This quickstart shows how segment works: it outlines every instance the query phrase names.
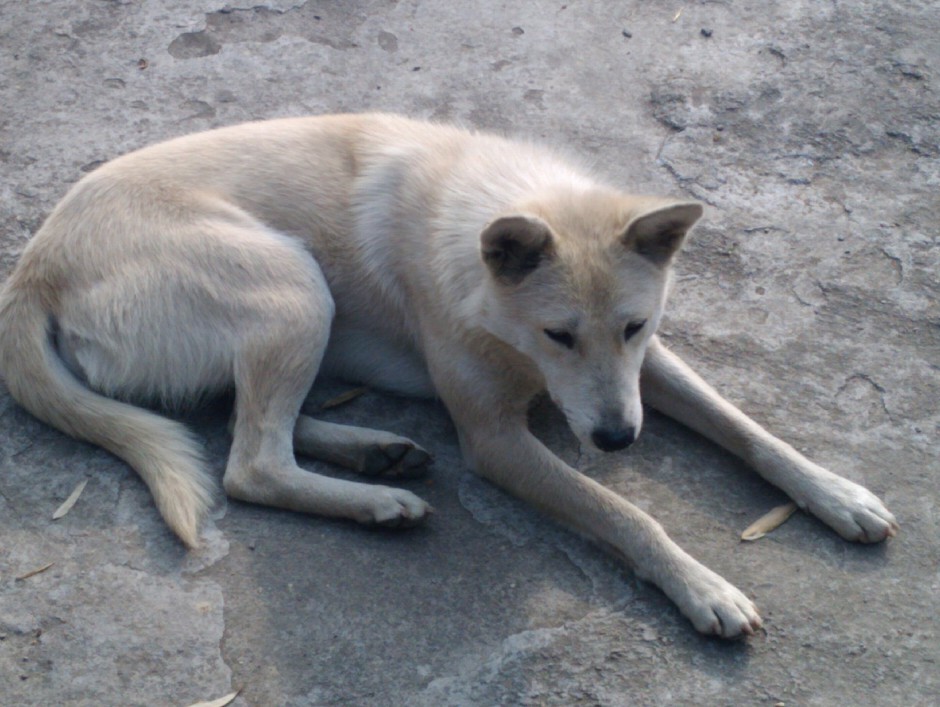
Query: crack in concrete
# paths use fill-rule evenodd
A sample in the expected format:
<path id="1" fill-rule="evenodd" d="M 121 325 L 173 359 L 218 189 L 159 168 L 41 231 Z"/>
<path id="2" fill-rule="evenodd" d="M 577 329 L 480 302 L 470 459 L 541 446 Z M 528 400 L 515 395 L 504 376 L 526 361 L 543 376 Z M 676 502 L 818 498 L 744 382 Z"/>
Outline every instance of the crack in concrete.
<path id="1" fill-rule="evenodd" d="M 662 153 L 666 146 L 669 140 L 672 135 L 668 132 L 663 138 L 658 149 L 654 159 L 655 162 L 660 162 Z"/>
<path id="2" fill-rule="evenodd" d="M 779 232 L 785 234 L 789 234 L 790 230 L 774 225 L 764 225 L 760 226 L 750 227 L 741 229 L 743 233 L 750 234 L 758 232 L 764 233 L 764 234 L 772 232 Z"/>
<path id="3" fill-rule="evenodd" d="M 17 509 L 15 505 L 1 486 L 0 489 L 0 498 L 2 498 L 5 503 L 7 508 L 12 515 L 19 519 L 22 518 Z"/>
<path id="4" fill-rule="evenodd" d="M 836 397 L 845 392 L 853 380 L 859 380 L 865 382 L 877 392 L 881 408 L 889 421 L 896 422 L 895 417 L 888 407 L 885 400 L 886 389 L 872 378 L 869 374 L 856 372 L 850 375 L 839 388 L 836 393 Z"/>
<path id="5" fill-rule="evenodd" d="M 790 289 L 791 293 L 802 306 L 813 308 L 815 312 L 818 305 L 810 301 L 804 299 L 799 293 L 795 284 Z M 825 289 L 820 281 L 817 278 L 813 283 L 822 295 L 824 301 L 828 304 L 828 300 Z"/>
<path id="6" fill-rule="evenodd" d="M 805 300 L 799 295 L 795 286 L 790 288 L 791 292 L 796 299 L 800 305 L 812 308 L 814 306 L 812 303 Z"/>
<path id="7" fill-rule="evenodd" d="M 468 661 L 451 674 L 435 678 L 417 696 L 417 705 L 457 704 L 611 704 L 612 694 L 603 686 L 595 691 L 596 675 L 619 662 L 655 661 L 663 670 L 669 667 L 668 652 L 659 649 L 665 642 L 656 629 L 641 622 L 628 627 L 618 626 L 610 628 L 621 612 L 600 609 L 556 626 L 524 630 L 509 636 L 487 654 Z M 544 677 L 564 674 L 563 687 Z M 607 630 L 618 635 L 619 641 L 613 643 Z M 589 638 L 600 634 L 605 637 L 599 640 Z"/>
<path id="8" fill-rule="evenodd" d="M 681 189 L 694 198 L 707 204 L 715 208 L 719 208 L 715 201 L 697 193 L 689 185 L 697 185 L 699 186 L 695 178 L 682 175 L 676 167 L 667 160 L 661 158 L 656 162 L 664 167 L 676 181 Z"/>
<path id="9" fill-rule="evenodd" d="M 35 440 L 30 440 L 27 444 L 22 447 L 12 454 L 11 453 L 10 459 L 13 460 L 17 459 L 20 455 L 24 454 L 32 449 L 35 445 Z"/>
<path id="10" fill-rule="evenodd" d="M 879 248 L 880 252 L 894 264 L 897 274 L 897 281 L 894 286 L 900 286 L 904 280 L 904 272 L 903 263 L 900 257 L 893 255 L 888 252 L 886 248 L 883 247 Z"/>
<path id="11" fill-rule="evenodd" d="M 843 384 L 837 391 L 837 395 L 845 391 L 852 380 L 862 380 L 868 383 L 877 391 L 882 394 L 886 392 L 885 388 L 872 379 L 870 375 L 863 373 L 854 373 L 848 377 Z"/>
<path id="12" fill-rule="evenodd" d="M 505 638 L 497 648 L 468 665 L 462 667 L 454 674 L 433 679 L 423 691 L 423 696 L 434 700 L 423 704 L 457 704 L 467 699 L 472 704 L 474 693 L 479 687 L 490 683 L 513 662 L 536 650 L 547 647 L 560 635 L 566 632 L 570 626 L 584 621 L 587 617 L 571 622 L 565 622 L 559 627 L 531 629 L 512 634 Z"/>
<path id="13" fill-rule="evenodd" d="M 239 7 L 227 6 L 217 12 L 220 14 L 228 14 L 238 12 L 253 12 L 261 10 L 272 12 L 279 15 L 283 15 L 295 11 L 303 9 L 308 3 L 306 1 L 283 8 L 274 4 L 260 4 L 244 7 Z"/>

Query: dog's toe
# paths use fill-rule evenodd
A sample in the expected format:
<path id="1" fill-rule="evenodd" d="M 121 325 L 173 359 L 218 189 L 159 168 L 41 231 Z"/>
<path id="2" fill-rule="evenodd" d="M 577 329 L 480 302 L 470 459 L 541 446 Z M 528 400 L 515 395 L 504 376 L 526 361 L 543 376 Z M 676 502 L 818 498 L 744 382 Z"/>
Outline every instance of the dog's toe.
<path id="1" fill-rule="evenodd" d="M 857 539 L 858 542 L 867 543 L 878 543 L 896 535 L 899 529 L 899 525 L 891 513 L 887 509 L 865 509 L 865 512 L 854 514 L 854 520 L 860 529 Z M 883 513 L 877 512 L 883 510 Z"/>
<path id="2" fill-rule="evenodd" d="M 893 514 L 888 510 L 880 499 L 862 486 L 835 476 L 813 494 L 806 505 L 811 512 L 829 525 L 847 540 L 865 543 L 878 543 L 895 536 L 899 530 L 899 525 Z"/>
<path id="3" fill-rule="evenodd" d="M 432 455 L 420 447 L 415 446 L 408 449 L 395 468 L 398 470 L 398 475 L 409 478 L 420 476 L 426 473 L 428 467 L 433 461 Z"/>
<path id="4" fill-rule="evenodd" d="M 423 500 L 411 492 L 395 488 L 378 487 L 374 498 L 363 520 L 366 524 L 389 528 L 407 528 L 416 526 L 423 522 L 429 514 L 433 512 L 431 507 Z"/>
<path id="5" fill-rule="evenodd" d="M 706 635 L 714 635 L 727 639 L 735 639 L 754 635 L 763 624 L 755 605 L 742 592 L 715 573 L 698 564 L 685 578 L 684 589 L 681 597 L 677 597 L 677 603 L 684 614 L 690 619 L 697 630 Z"/>
<path id="6" fill-rule="evenodd" d="M 368 450 L 365 454 L 361 471 L 365 474 L 390 478 L 415 478 L 425 474 L 432 458 L 429 453 L 411 441 L 402 441 L 377 445 Z"/>
<path id="7" fill-rule="evenodd" d="M 743 638 L 749 636 L 753 636 L 762 625 L 762 621 L 753 604 L 743 597 L 725 597 L 713 603 L 708 609 L 712 616 L 704 625 L 700 623 L 695 626 L 703 633 L 715 635 L 727 639 Z"/>
<path id="8" fill-rule="evenodd" d="M 383 445 L 377 445 L 369 449 L 364 454 L 361 472 L 368 475 L 378 475 L 386 471 L 404 456 L 408 449 L 408 445 L 401 443 L 394 443 Z"/>

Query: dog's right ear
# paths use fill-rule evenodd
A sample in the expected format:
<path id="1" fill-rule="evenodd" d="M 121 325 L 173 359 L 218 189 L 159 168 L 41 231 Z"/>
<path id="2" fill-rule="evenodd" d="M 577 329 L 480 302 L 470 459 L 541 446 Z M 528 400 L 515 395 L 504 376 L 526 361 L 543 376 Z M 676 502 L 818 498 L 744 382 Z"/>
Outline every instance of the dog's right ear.
<path id="1" fill-rule="evenodd" d="M 551 230 L 545 222 L 533 216 L 516 215 L 499 218 L 490 223 L 481 233 L 481 252 L 483 260 L 496 280 L 505 284 L 518 284 L 529 274 L 537 268 L 542 260 L 551 256 L 554 251 Z"/>

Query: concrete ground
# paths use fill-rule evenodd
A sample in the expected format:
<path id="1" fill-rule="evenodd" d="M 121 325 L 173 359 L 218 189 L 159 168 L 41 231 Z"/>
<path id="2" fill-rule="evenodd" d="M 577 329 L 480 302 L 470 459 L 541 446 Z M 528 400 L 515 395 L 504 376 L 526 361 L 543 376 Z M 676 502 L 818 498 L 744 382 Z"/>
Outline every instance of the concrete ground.
<path id="1" fill-rule="evenodd" d="M 630 190 L 695 197 L 710 205 L 682 259 L 663 337 L 733 401 L 816 460 L 876 491 L 899 518 L 903 532 L 884 546 L 853 546 L 802 513 L 756 544 L 740 544 L 739 532 L 784 497 L 714 446 L 654 413 L 630 453 L 584 458 L 556 412 L 538 410 L 535 429 L 565 458 L 655 515 L 680 544 L 757 600 L 767 631 L 744 643 L 701 638 L 664 596 L 596 549 L 473 477 L 460 462 L 454 431 L 440 405 L 368 394 L 327 416 L 409 434 L 433 451 L 437 460 L 430 479 L 406 483 L 439 510 L 423 529 L 394 533 L 221 501 L 202 551 L 186 554 L 162 524 L 143 484 L 121 461 L 42 425 L 0 393 L 0 699 L 3 705 L 184 705 L 242 690 L 234 705 L 934 705 L 940 703 L 938 432 L 940 389 L 940 197 L 940 15 L 928 0 L 605 2 L 278 1 L 239 8 L 211 0 L 0 2 L 0 274 L 8 274 L 26 241 L 70 184 L 102 162 L 141 145 L 191 131 L 274 116 L 380 109 L 530 136 L 586 154 L 602 171 Z M 224 402 L 191 419 L 219 476 L 227 453 Z M 55 522 L 52 513 L 83 479 L 89 484 L 69 515 Z M 345 387 L 328 384 L 313 395 L 322 401 Z"/>

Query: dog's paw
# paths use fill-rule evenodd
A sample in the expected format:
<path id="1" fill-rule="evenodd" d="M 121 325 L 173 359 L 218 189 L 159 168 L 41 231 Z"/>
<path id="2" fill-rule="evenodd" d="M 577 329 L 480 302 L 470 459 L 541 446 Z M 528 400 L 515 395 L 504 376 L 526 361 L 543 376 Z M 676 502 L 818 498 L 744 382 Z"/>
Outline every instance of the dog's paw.
<path id="1" fill-rule="evenodd" d="M 402 437 L 401 441 L 377 444 L 371 448 L 365 453 L 361 470 L 362 474 L 392 478 L 415 478 L 424 475 L 433 459 L 428 452 L 413 442 Z"/>
<path id="2" fill-rule="evenodd" d="M 680 597 L 674 597 L 681 611 L 693 624 L 698 631 L 704 634 L 730 639 L 753 635 L 762 625 L 762 621 L 754 604 L 739 590 L 714 572 L 701 565 L 697 565 L 694 570 L 684 577 L 683 590 Z"/>
<path id="3" fill-rule="evenodd" d="M 405 490 L 387 487 L 374 487 L 370 499 L 356 519 L 363 524 L 391 528 L 409 528 L 422 523 L 433 510 L 430 505 L 414 494 Z"/>
<path id="4" fill-rule="evenodd" d="M 816 485 L 811 494 L 800 505 L 831 527 L 844 538 L 851 541 L 867 543 L 880 542 L 896 535 L 899 529 L 896 519 L 879 498 L 862 486 L 832 474 L 828 474 L 822 482 Z"/>

